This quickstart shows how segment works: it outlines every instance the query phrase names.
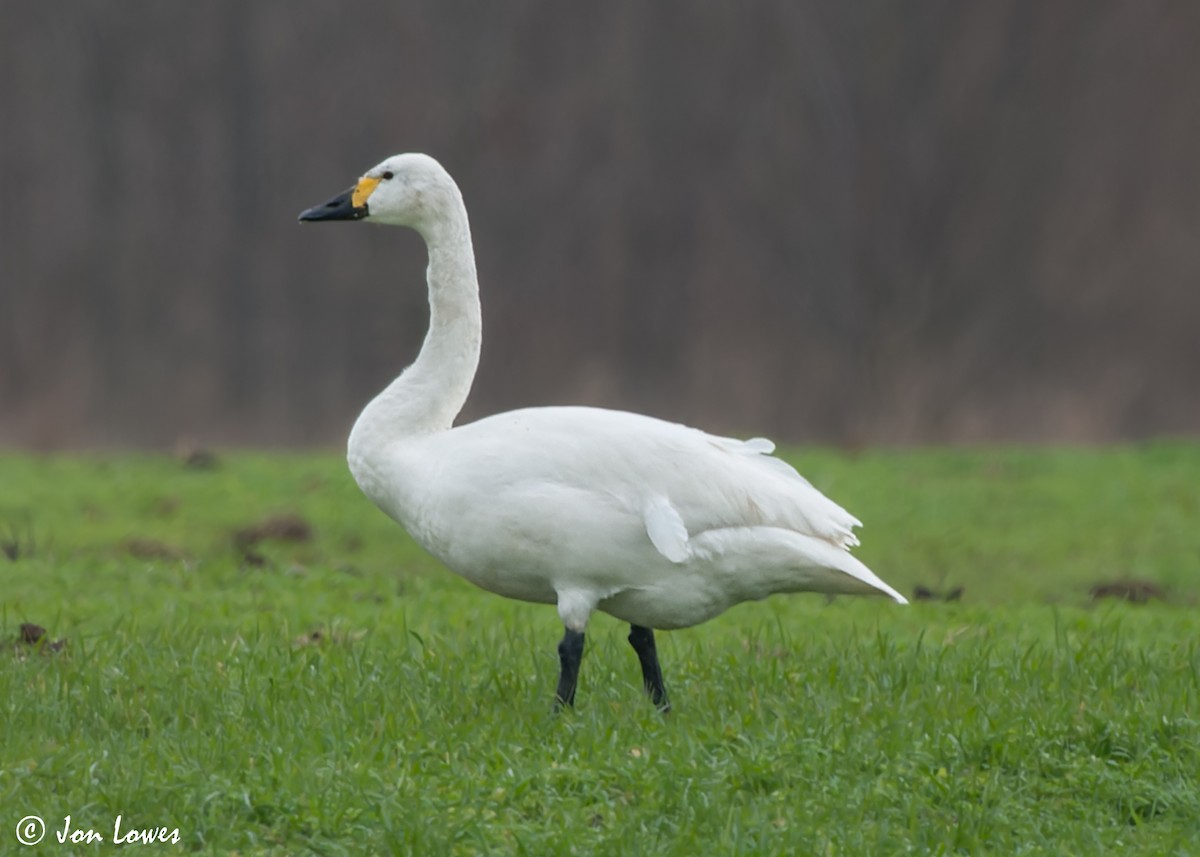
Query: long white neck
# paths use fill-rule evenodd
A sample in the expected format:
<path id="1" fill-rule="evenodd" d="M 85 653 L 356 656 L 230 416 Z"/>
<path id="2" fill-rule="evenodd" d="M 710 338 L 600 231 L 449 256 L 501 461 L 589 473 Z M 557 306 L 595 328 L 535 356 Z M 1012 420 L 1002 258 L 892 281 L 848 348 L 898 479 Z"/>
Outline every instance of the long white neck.
<path id="1" fill-rule="evenodd" d="M 416 227 L 426 242 L 429 258 L 427 274 L 430 310 L 430 326 L 417 360 L 367 405 L 349 435 L 348 454 L 350 468 L 361 485 L 388 446 L 449 429 L 468 396 L 479 359 L 482 327 L 475 262 L 466 210 L 456 187 L 436 212 L 437 216 Z"/>

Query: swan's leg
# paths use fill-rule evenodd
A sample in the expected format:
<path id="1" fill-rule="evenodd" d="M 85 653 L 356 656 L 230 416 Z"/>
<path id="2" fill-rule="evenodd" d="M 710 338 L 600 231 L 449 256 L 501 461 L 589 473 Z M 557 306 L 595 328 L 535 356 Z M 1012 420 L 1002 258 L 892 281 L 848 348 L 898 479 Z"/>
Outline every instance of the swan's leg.
<path id="1" fill-rule="evenodd" d="M 560 676 L 556 696 L 556 707 L 573 706 L 579 672 L 584 646 L 584 633 L 575 631 L 567 628 L 558 646 L 561 668 Z"/>
<path id="2" fill-rule="evenodd" d="M 653 630 L 647 627 L 632 625 L 628 639 L 638 656 L 642 669 L 645 688 L 655 706 L 665 713 L 670 710 L 658 657 Z"/>

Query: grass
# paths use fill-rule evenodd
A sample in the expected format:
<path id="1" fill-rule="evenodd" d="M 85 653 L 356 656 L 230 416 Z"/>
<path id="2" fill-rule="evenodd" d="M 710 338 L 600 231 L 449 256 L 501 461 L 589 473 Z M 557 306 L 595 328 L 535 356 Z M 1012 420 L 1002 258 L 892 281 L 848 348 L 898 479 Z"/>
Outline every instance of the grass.
<path id="1" fill-rule="evenodd" d="M 442 570 L 356 492 L 338 456 L 230 454 L 213 470 L 188 470 L 166 457 L 0 457 L 0 854 L 23 853 L 13 829 L 26 814 L 46 819 L 45 853 L 106 853 L 113 845 L 58 845 L 64 817 L 111 840 L 112 826 L 179 828 L 180 843 L 145 850 L 256 854 L 1147 854 L 1200 854 L 1200 446 L 1164 443 L 1124 449 L 876 452 L 850 457 L 814 450 L 791 456 L 806 475 L 868 522 L 859 556 L 898 588 L 965 586 L 964 602 L 898 606 L 879 601 L 798 596 L 740 606 L 700 628 L 660 635 L 660 652 L 676 711 L 661 718 L 642 696 L 638 667 L 619 623 L 599 615 L 590 628 L 577 710 L 555 717 L 550 708 L 560 630 L 553 610 L 483 594 Z M 1169 595 L 1146 605 L 1089 601 L 1092 583 L 1125 578 L 1149 579 Z M 314 529 L 308 541 L 234 539 L 235 532 L 282 511 L 302 516 Z M 35 647 L 14 642 L 24 621 L 46 626 L 50 637 Z"/>

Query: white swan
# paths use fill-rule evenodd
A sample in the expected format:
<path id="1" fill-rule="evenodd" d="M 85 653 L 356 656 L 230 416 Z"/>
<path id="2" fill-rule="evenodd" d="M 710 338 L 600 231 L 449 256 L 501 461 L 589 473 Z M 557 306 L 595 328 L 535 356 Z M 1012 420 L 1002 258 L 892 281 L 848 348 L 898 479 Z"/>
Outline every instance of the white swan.
<path id="1" fill-rule="evenodd" d="M 559 646 L 561 669 L 556 700 L 573 704 L 587 621 L 595 609 L 631 623 L 630 641 L 640 659 L 646 689 L 656 706 L 668 707 L 652 629 L 677 629 L 706 621 L 739 602 L 780 592 L 883 593 L 904 604 L 906 600 L 849 553 L 859 521 L 813 487 L 788 464 L 770 456 L 774 444 L 762 438 L 742 442 L 632 413 L 583 407 L 551 407 L 516 410 L 452 428 L 471 386 L 480 353 L 481 319 L 476 272 L 466 209 L 456 183 L 434 159 L 422 154 L 400 154 L 381 162 L 342 195 L 300 214 L 300 221 L 359 220 L 412 227 L 427 242 L 430 326 L 417 360 L 367 406 L 353 427 L 348 444 L 349 469 L 365 494 L 445 565 L 478 586 L 507 597 L 556 605 L 566 630 Z"/>

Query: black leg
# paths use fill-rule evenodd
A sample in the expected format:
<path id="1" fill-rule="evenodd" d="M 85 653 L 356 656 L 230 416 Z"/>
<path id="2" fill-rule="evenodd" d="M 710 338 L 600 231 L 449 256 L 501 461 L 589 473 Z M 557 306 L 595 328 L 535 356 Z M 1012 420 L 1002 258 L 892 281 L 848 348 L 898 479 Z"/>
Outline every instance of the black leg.
<path id="1" fill-rule="evenodd" d="M 642 626 L 632 625 L 628 639 L 638 656 L 642 669 L 645 688 L 655 706 L 665 713 L 670 710 L 661 670 L 658 659 L 653 630 Z"/>
<path id="2" fill-rule="evenodd" d="M 561 668 L 556 697 L 556 707 L 573 706 L 579 672 L 584 646 L 584 634 L 567 629 L 558 646 Z"/>

